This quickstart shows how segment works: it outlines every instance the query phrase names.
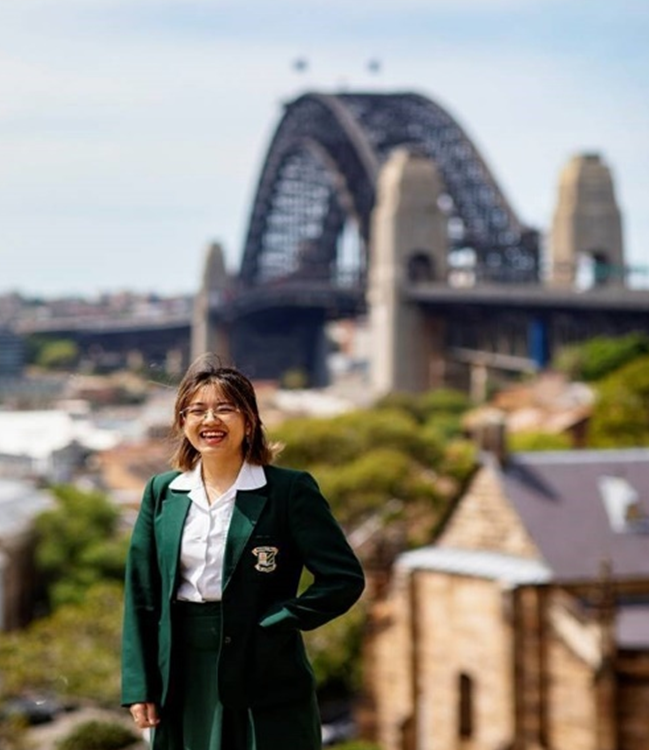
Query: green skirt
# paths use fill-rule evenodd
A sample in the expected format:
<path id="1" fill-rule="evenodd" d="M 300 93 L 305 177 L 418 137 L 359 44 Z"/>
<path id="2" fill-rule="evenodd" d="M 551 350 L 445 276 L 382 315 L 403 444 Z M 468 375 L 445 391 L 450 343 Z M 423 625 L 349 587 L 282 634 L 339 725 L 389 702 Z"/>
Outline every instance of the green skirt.
<path id="1" fill-rule="evenodd" d="M 308 696 L 303 706 L 292 704 L 252 710 L 236 710 L 225 708 L 220 701 L 217 676 L 221 629 L 221 602 L 200 603 L 180 602 L 174 604 L 173 629 L 174 637 L 172 675 L 169 700 L 161 712 L 161 722 L 152 734 L 152 750 L 284 750 L 289 747 L 293 750 L 319 750 L 321 746 L 321 732 L 315 696 Z"/>

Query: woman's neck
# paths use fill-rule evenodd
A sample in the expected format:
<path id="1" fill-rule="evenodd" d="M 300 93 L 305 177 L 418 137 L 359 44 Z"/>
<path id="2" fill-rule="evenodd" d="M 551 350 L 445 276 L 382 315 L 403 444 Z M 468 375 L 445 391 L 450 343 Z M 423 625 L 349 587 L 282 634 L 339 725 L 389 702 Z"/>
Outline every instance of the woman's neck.
<path id="1" fill-rule="evenodd" d="M 211 501 L 218 497 L 228 490 L 235 482 L 243 464 L 243 459 L 239 458 L 231 461 L 206 461 L 203 457 L 202 462 L 202 478 L 207 491 L 208 497 Z"/>

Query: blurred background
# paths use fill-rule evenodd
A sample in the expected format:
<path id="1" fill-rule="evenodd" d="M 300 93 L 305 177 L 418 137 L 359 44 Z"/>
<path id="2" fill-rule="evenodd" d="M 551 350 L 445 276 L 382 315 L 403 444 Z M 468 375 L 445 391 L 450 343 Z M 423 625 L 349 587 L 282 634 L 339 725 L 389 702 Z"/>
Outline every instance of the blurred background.
<path id="1" fill-rule="evenodd" d="M 122 576 L 126 546 L 146 479 L 167 467 L 175 386 L 192 357 L 212 349 L 254 379 L 266 428 L 286 446 L 279 461 L 314 473 L 364 564 L 369 586 L 359 607 L 306 639 L 318 682 L 325 746 L 355 750 L 645 750 L 649 745 L 649 291 L 648 9 L 642 0 L 556 2 L 552 0 L 376 0 L 372 3 L 190 0 L 0 0 L 0 750 L 110 750 L 144 743 L 117 705 Z"/>

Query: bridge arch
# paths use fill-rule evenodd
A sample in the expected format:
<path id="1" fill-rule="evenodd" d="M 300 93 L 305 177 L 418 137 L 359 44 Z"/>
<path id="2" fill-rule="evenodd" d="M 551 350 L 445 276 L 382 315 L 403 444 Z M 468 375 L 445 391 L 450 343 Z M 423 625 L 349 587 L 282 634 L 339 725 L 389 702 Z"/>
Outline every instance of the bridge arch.
<path id="1" fill-rule="evenodd" d="M 261 173 L 251 212 L 238 281 L 245 289 L 288 277 L 337 282 L 339 237 L 350 220 L 357 225 L 360 242 L 358 277 L 351 282 L 364 287 L 371 212 L 374 205 L 378 171 L 393 149 L 402 145 L 422 152 L 436 162 L 447 188 L 449 219 L 454 221 L 450 247 L 471 247 L 475 252 L 478 278 L 520 282 L 538 280 L 538 239 L 536 233 L 522 226 L 479 152 L 454 118 L 434 101 L 413 93 L 372 94 L 350 93 L 334 95 L 307 93 L 288 103 L 271 142 Z"/>

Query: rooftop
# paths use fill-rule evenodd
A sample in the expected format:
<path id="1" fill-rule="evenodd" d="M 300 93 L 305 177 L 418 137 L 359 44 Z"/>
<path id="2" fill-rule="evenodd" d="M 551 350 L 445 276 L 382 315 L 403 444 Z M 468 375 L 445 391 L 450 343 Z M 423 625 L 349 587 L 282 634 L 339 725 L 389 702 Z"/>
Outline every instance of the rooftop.
<path id="1" fill-rule="evenodd" d="M 613 577 L 649 576 L 649 449 L 632 449 L 518 453 L 510 456 L 501 472 L 505 493 L 517 512 L 555 578 L 565 580 L 587 579 L 599 576 L 604 562 L 610 563 Z"/>

